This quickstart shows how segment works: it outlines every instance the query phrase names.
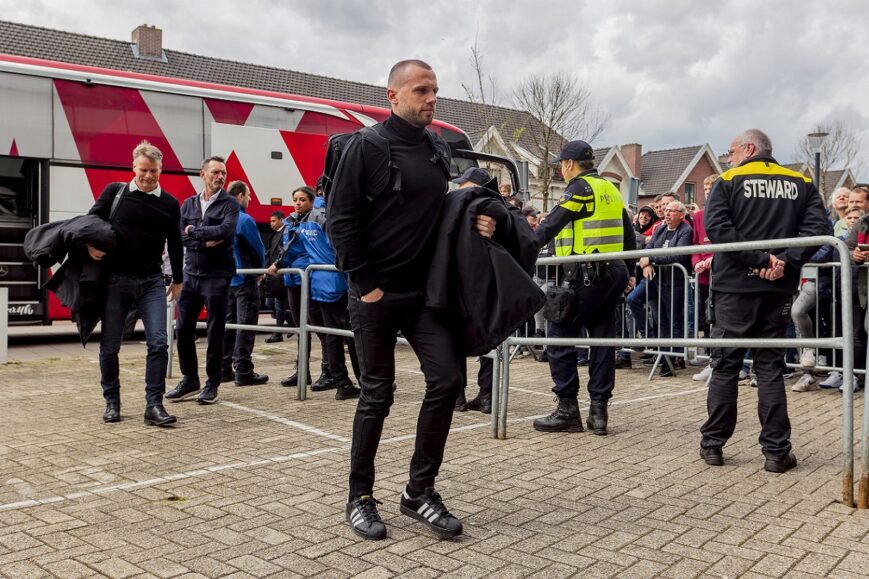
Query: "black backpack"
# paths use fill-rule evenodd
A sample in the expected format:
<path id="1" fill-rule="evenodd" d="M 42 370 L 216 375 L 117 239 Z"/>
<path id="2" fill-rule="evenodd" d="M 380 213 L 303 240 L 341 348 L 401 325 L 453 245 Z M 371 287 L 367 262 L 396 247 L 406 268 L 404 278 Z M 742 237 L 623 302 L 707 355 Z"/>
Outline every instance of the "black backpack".
<path id="1" fill-rule="evenodd" d="M 401 191 L 402 182 L 400 170 L 391 160 L 388 140 L 381 133 L 384 129 L 382 123 L 376 125 L 364 127 L 352 133 L 343 133 L 333 135 L 329 138 L 324 166 L 324 171 L 317 183 L 317 190 L 322 192 L 323 196 L 328 199 L 334 184 L 334 180 L 344 152 L 349 142 L 357 137 L 369 140 L 386 153 L 389 163 L 390 175 L 389 182 L 393 191 L 397 192 Z M 450 176 L 450 155 L 449 148 L 443 140 L 439 138 L 430 131 L 426 130 L 425 135 L 434 154 L 431 160 L 439 165 L 448 180 Z M 370 203 L 380 192 L 367 191 L 366 198 Z"/>

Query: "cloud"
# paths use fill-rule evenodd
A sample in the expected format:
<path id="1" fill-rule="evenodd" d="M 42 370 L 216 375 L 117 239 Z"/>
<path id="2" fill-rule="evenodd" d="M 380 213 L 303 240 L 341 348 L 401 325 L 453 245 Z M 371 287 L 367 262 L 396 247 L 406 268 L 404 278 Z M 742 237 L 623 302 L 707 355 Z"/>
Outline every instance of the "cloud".
<path id="1" fill-rule="evenodd" d="M 594 99 L 611 117 L 610 125 L 597 144 L 641 142 L 646 150 L 709 142 L 717 152 L 724 150 L 735 132 L 753 126 L 764 128 L 772 137 L 782 161 L 789 161 L 796 142 L 818 122 L 843 119 L 869 147 L 869 123 L 864 102 L 869 84 L 860 32 L 869 22 L 869 14 L 860 0 L 814 2 L 731 0 L 723 4 L 691 0 L 612 0 L 608 2 L 556 0 L 540 4 L 514 0 L 463 2 L 440 0 L 418 3 L 383 0 L 304 0 L 188 1 L 152 0 L 149 4 L 106 3 L 93 0 L 68 0 L 63 4 L 34 1 L 0 0 L 0 13 L 4 19 L 128 41 L 131 29 L 146 22 L 163 28 L 166 48 L 375 84 L 384 84 L 390 65 L 406 57 L 423 58 L 436 68 L 443 97 L 466 98 L 462 85 L 473 81 L 469 50 L 477 34 L 484 57 L 485 73 L 496 77 L 502 104 L 511 105 L 514 87 L 530 73 L 568 71 L 590 87 Z M 866 167 L 869 159 L 865 150 L 860 157 Z"/>

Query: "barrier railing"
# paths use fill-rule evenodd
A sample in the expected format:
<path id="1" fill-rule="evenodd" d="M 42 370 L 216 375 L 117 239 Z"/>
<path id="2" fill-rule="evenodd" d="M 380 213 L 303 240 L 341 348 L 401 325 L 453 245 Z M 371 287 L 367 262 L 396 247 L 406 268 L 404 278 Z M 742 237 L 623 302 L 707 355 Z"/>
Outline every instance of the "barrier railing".
<path id="1" fill-rule="evenodd" d="M 624 346 L 695 347 L 758 348 L 804 347 L 842 349 L 844 384 L 852 384 L 854 367 L 852 307 L 852 289 L 850 253 L 843 241 L 830 235 L 770 241 L 766 240 L 721 244 L 640 250 L 612 253 L 543 258 L 538 261 L 538 265 L 597 262 L 618 259 L 637 259 L 643 257 L 691 255 L 697 253 L 720 253 L 738 251 L 767 250 L 773 245 L 778 248 L 833 246 L 839 256 L 841 276 L 840 290 L 842 306 L 842 336 L 827 338 L 741 339 L 686 338 L 676 339 L 649 338 L 645 339 L 625 338 L 606 339 L 600 338 L 508 338 L 501 347 L 508 348 L 513 345 L 544 346 L 593 346 L 616 347 Z M 853 403 L 854 397 L 852 389 L 845 387 L 843 391 L 843 424 L 842 437 L 843 451 L 842 492 L 843 502 L 850 507 L 854 505 Z M 862 458 L 858 492 L 858 508 L 869 508 L 869 404 L 864 396 L 863 427 L 861 437 Z M 493 414 L 498 414 L 497 437 L 505 440 L 509 391 L 509 357 L 502 357 L 502 369 L 497 408 L 493 405 Z"/>
<path id="2" fill-rule="evenodd" d="M 6 364 L 8 361 L 8 337 L 9 333 L 8 328 L 8 314 L 9 290 L 6 286 L 5 287 L 0 288 L 0 364 Z"/>
<path id="3" fill-rule="evenodd" d="M 492 436 L 505 440 L 509 394 L 511 346 L 582 346 L 729 347 L 802 347 L 825 348 L 842 351 L 842 370 L 845 384 L 852 384 L 854 372 L 853 342 L 845 337 L 853 336 L 851 267 L 848 249 L 841 240 L 828 236 L 775 241 L 775 246 L 781 248 L 831 245 L 839 252 L 841 277 L 839 292 L 842 299 L 842 336 L 826 338 L 751 339 L 718 339 L 693 337 L 673 338 L 546 338 L 510 337 L 495 350 L 487 355 L 494 358 L 492 400 Z M 349 337 L 353 335 L 349 330 L 312 325 L 307 322 L 311 270 L 338 271 L 332 265 L 312 265 L 306 270 L 289 268 L 279 270 L 278 274 L 293 273 L 301 275 L 301 323 L 296 327 L 285 327 L 227 324 L 227 329 L 259 332 L 299 334 L 298 367 L 299 376 L 307 375 L 309 363 L 308 338 L 311 332 Z M 645 257 L 688 255 L 696 253 L 760 250 L 769 249 L 769 240 L 737 243 L 670 248 L 540 259 L 538 265 L 555 265 Z M 843 455 L 842 494 L 845 505 L 854 506 L 853 433 L 853 410 L 854 396 L 851 388 L 843 388 Z M 864 408 L 862 435 L 861 471 L 858 487 L 858 508 L 869 508 L 869 411 Z M 300 380 L 296 399 L 305 400 L 307 393 L 306 380 Z M 244 269 L 237 273 L 256 275 L 265 274 L 265 269 Z M 688 326 L 687 289 L 684 307 L 683 325 Z M 669 356 L 675 353 L 659 350 L 655 352 Z M 702 305 L 695 302 L 695 313 Z M 685 275 L 686 289 L 690 282 Z M 406 340 L 399 338 L 398 342 L 406 344 Z M 864 407 L 869 406 L 864 398 Z M 695 322 L 695 335 L 698 330 Z"/>

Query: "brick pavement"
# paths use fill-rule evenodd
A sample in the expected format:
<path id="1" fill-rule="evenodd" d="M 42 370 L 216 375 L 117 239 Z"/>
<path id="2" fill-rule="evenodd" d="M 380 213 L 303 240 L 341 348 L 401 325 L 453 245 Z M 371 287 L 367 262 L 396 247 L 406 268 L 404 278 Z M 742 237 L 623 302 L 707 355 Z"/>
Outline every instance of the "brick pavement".
<path id="1" fill-rule="evenodd" d="M 619 371 L 609 436 L 537 433 L 530 419 L 553 408 L 545 365 L 524 358 L 513 363 L 508 441 L 491 440 L 487 418 L 478 413 L 456 414 L 438 487 L 452 511 L 464 519 L 466 534 L 453 541 L 438 540 L 398 511 L 397 498 L 404 485 L 423 385 L 417 365 L 408 348 L 400 348 L 396 403 L 386 425 L 379 456 L 377 494 L 390 535 L 385 542 L 365 542 L 354 536 L 343 520 L 353 401 L 336 402 L 330 393 L 314 393 L 305 403 L 294 400 L 295 390 L 278 387 L 294 350 L 291 345 L 258 343 L 257 369 L 272 376 L 272 384 L 256 387 L 221 387 L 222 404 L 206 407 L 187 402 L 168 407 L 180 417 L 176 429 L 143 426 L 143 346 L 129 343 L 122 349 L 123 423 L 104 426 L 95 345 L 73 357 L 52 357 L 0 367 L 0 401 L 5 415 L 0 430 L 0 575 L 11 577 L 172 577 L 176 576 L 459 577 L 595 577 L 866 576 L 869 571 L 869 515 L 839 505 L 841 399 L 837 392 L 789 393 L 799 468 L 782 476 L 764 472 L 758 446 L 754 391 L 741 388 L 740 423 L 723 468 L 707 468 L 697 457 L 698 429 L 705 415 L 704 389 L 687 376 L 647 382 L 643 370 Z"/>

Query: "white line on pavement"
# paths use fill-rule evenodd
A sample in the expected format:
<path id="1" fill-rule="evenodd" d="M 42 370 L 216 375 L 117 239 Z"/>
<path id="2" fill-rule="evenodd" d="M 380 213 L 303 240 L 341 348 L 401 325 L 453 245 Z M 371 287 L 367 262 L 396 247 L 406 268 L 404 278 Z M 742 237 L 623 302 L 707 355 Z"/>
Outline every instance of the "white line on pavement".
<path id="1" fill-rule="evenodd" d="M 0 512 L 27 508 L 52 503 L 61 502 L 122 491 L 129 491 L 185 479 L 200 477 L 223 471 L 271 465 L 329 453 L 342 452 L 351 448 L 348 439 L 320 431 L 328 437 L 335 437 L 346 443 L 340 446 L 295 453 L 251 461 L 240 461 L 193 470 L 140 481 L 133 481 L 89 489 L 66 494 L 2 504 L 0 504 Z M 684 396 L 704 391 L 705 387 L 683 391 L 673 392 L 614 402 L 613 405 L 625 405 L 657 399 Z M 467 431 L 491 427 L 491 421 L 451 428 L 450 433 Z M 415 439 L 416 434 L 406 434 L 382 440 L 381 445 L 398 443 Z M 508 419 L 508 423 L 518 423 L 536 419 L 546 415 L 537 415 Z M 308 432 L 318 429 L 287 420 L 294 428 L 306 427 Z M 255 414 L 261 414 L 258 410 L 241 407 L 236 409 L 251 411 Z M 221 402 L 225 405 L 232 407 L 240 407 L 233 403 Z M 280 417 L 273 416 L 278 422 L 285 423 Z M 263 417 L 269 418 L 266 412 Z"/>
<path id="2" fill-rule="evenodd" d="M 282 417 L 274 415 L 264 411 L 227 401 L 220 401 L 219 404 L 241 411 L 250 413 L 263 418 L 288 426 L 299 429 L 305 432 L 347 444 L 351 442 L 350 438 L 345 437 L 322 430 L 312 426 L 308 425 Z"/>

